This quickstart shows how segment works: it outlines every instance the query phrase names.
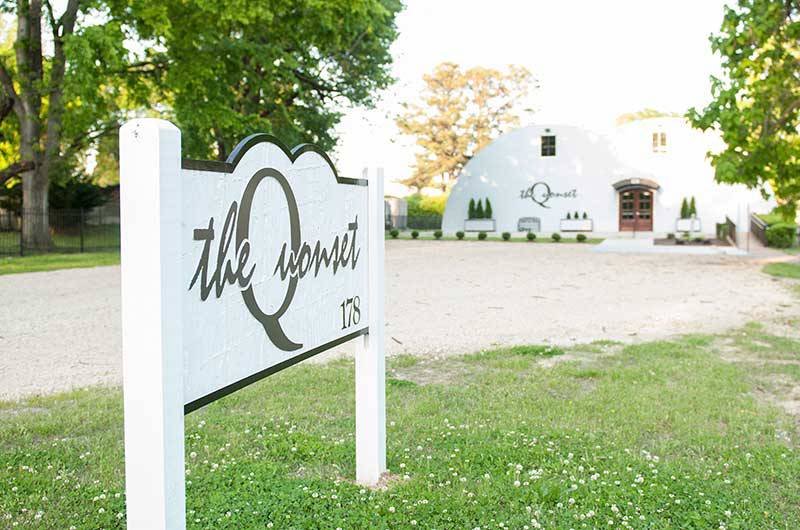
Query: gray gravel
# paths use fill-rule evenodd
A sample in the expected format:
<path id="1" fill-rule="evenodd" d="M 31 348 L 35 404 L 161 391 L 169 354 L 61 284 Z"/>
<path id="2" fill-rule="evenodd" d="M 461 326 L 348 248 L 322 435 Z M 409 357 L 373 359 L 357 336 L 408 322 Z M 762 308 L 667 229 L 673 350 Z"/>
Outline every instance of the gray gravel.
<path id="1" fill-rule="evenodd" d="M 457 354 L 499 345 L 534 343 L 574 344 L 600 339 L 634 341 L 665 337 L 681 333 L 722 331 L 747 321 L 800 314 L 800 306 L 787 288 L 788 281 L 774 279 L 760 273 L 761 264 L 751 259 L 723 256 L 625 255 L 591 253 L 588 246 L 559 244 L 387 241 L 387 353 L 405 353 L 428 356 Z M 119 267 L 95 268 L 0 276 L 0 399 L 9 399 L 91 385 L 119 384 L 121 377 Z M 346 345 L 324 358 L 350 351 Z"/>

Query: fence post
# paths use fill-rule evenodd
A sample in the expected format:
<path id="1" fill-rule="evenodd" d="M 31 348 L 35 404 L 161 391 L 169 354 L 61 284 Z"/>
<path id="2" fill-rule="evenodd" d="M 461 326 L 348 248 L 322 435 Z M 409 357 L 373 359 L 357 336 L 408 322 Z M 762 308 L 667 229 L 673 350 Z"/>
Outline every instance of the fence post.
<path id="1" fill-rule="evenodd" d="M 84 214 L 84 210 L 82 207 L 80 210 L 80 252 L 83 253 L 84 251 L 84 220 L 85 222 Z"/>

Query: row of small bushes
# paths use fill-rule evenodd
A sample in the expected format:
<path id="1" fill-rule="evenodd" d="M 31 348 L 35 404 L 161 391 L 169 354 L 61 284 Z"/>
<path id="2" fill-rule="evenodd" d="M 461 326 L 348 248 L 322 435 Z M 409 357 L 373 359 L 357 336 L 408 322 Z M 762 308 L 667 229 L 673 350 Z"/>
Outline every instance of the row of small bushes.
<path id="1" fill-rule="evenodd" d="M 551 236 L 551 241 L 556 242 L 561 241 L 562 237 L 559 233 L 553 233 Z M 537 237 L 535 233 L 529 232 L 525 235 L 528 241 L 535 241 Z M 585 234 L 577 234 L 576 239 L 579 242 L 584 242 L 588 239 Z M 510 241 L 511 237 L 511 233 L 507 232 L 503 232 L 501 236 L 504 241 Z M 437 230 L 433 232 L 433 236 L 438 240 L 442 238 L 443 234 L 441 230 Z M 488 236 L 486 232 L 479 232 L 477 236 L 478 240 L 486 240 Z M 391 237 L 394 239 L 398 238 L 400 232 L 396 229 L 392 229 L 390 232 Z M 458 240 L 463 240 L 465 236 L 464 231 L 459 231 L 455 234 Z M 417 239 L 420 234 L 416 229 L 410 232 L 412 239 Z"/>

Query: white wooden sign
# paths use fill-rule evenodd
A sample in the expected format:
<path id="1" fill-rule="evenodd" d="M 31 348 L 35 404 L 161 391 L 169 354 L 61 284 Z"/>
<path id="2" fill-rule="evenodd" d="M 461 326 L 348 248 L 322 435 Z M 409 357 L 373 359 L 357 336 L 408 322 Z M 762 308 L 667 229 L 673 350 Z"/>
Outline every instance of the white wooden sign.
<path id="1" fill-rule="evenodd" d="M 168 121 L 144 118 L 126 123 L 120 131 L 122 246 L 122 298 L 127 508 L 129 529 L 180 529 L 185 527 L 184 452 L 183 415 L 280 370 L 347 341 L 356 339 L 356 478 L 360 483 L 375 484 L 385 469 L 385 382 L 383 328 L 383 182 L 340 177 L 325 152 L 306 144 L 290 150 L 270 135 L 253 135 L 242 141 L 225 162 L 182 160 L 180 131 Z"/>

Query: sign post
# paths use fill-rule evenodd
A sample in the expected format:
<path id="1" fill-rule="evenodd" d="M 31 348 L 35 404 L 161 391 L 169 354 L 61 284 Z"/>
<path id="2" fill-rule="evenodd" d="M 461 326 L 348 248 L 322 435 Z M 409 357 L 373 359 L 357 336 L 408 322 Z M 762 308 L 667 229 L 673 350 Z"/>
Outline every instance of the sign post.
<path id="1" fill-rule="evenodd" d="M 384 212 L 383 181 L 378 173 L 369 182 L 369 243 L 371 258 L 368 274 L 369 279 L 370 333 L 361 338 L 355 356 L 356 410 L 356 476 L 358 483 L 375 485 L 386 468 L 385 427 L 385 403 L 384 306 Z"/>
<path id="2" fill-rule="evenodd" d="M 184 415 L 285 368 L 348 341 L 356 340 L 356 480 L 374 486 L 385 469 L 385 417 L 383 184 L 379 178 L 370 180 L 340 177 L 325 152 L 306 144 L 290 150 L 271 135 L 253 135 L 240 142 L 225 162 L 181 160 L 181 132 L 168 121 L 141 118 L 125 124 L 120 130 L 123 346 L 127 514 L 129 529 L 168 530 L 185 528 Z"/>
<path id="3" fill-rule="evenodd" d="M 126 498 L 128 529 L 171 529 L 184 527 L 185 521 L 182 320 L 173 316 L 181 314 L 181 292 L 168 286 L 180 284 L 180 203 L 181 197 L 180 160 L 180 133 L 174 125 L 164 121 L 144 120 L 125 124 L 120 131 L 121 210 L 122 328 L 124 385 Z"/>

